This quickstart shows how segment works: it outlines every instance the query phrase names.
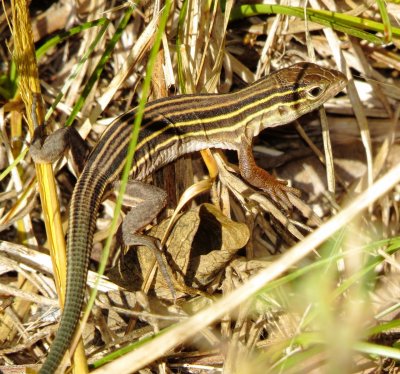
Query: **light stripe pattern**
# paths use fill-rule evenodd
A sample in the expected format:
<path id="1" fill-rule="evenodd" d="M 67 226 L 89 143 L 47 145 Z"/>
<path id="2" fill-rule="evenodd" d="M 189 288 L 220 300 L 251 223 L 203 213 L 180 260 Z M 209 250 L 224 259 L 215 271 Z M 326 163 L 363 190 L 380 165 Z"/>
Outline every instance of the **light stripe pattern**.
<path id="1" fill-rule="evenodd" d="M 187 153 L 209 148 L 217 148 L 238 150 L 243 139 L 251 139 L 264 129 L 286 124 L 317 108 L 344 88 L 347 79 L 340 72 L 309 63 L 300 63 L 278 71 L 237 92 L 226 94 L 184 95 L 161 99 L 148 103 L 144 115 L 131 173 L 132 178 L 142 180 L 155 170 Z M 65 306 L 61 319 L 60 326 L 47 358 L 39 373 L 44 374 L 54 373 L 70 345 L 78 323 L 83 305 L 89 260 L 97 216 L 104 192 L 119 176 L 123 168 L 136 111 L 132 110 L 116 119 L 106 130 L 89 157 L 85 167 L 74 189 L 70 211 L 67 249 L 68 253 L 67 286 Z"/>

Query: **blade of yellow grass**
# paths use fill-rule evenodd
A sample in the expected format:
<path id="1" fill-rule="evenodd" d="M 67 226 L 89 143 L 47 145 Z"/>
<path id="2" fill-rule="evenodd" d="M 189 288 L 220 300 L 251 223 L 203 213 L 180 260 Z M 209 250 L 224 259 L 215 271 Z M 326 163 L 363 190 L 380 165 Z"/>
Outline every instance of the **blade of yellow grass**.
<path id="1" fill-rule="evenodd" d="M 41 101 L 36 99 L 40 96 L 40 86 L 34 48 L 33 38 L 29 14 L 28 6 L 25 0 L 15 0 L 11 2 L 13 22 L 14 29 L 12 31 L 15 44 L 14 55 L 15 62 L 19 75 L 19 92 L 25 104 L 29 129 L 30 133 L 34 132 L 35 118 L 36 116 L 39 122 L 43 121 L 44 113 Z M 36 170 L 47 236 L 49 241 L 55 279 L 58 293 L 60 296 L 61 305 L 64 301 L 66 277 L 66 251 L 57 196 L 54 176 L 51 164 L 36 164 Z M 77 369 L 81 373 L 87 372 L 87 366 L 82 342 L 74 357 L 74 361 L 79 364 Z M 37 101 L 35 113 L 32 110 L 35 100 Z"/>

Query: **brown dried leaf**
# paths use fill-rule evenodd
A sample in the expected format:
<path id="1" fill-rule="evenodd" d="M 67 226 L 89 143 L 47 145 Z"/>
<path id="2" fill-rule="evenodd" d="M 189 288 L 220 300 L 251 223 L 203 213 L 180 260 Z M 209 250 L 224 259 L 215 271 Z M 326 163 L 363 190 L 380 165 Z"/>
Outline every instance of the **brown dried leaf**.
<path id="1" fill-rule="evenodd" d="M 206 285 L 213 280 L 216 274 L 224 268 L 230 260 L 234 257 L 238 250 L 246 244 L 250 235 L 248 227 L 244 224 L 235 222 L 222 214 L 217 208 L 210 204 L 204 204 L 199 207 L 181 215 L 178 219 L 167 242 L 168 253 L 167 255 L 169 264 L 174 271 L 179 281 L 191 287 Z M 152 268 L 154 261 L 154 256 L 148 248 L 138 247 L 137 252 L 142 274 L 146 274 Z M 156 277 L 155 290 L 158 296 L 170 298 L 170 292 L 162 275 L 159 271 Z M 168 219 L 151 230 L 149 234 L 160 239 L 168 223 Z"/>

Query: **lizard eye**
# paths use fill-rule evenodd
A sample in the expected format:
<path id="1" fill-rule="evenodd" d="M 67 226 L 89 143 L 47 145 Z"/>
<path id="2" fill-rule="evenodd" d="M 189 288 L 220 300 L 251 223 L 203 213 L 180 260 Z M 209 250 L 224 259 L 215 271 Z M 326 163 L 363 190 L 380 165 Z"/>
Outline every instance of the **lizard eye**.
<path id="1" fill-rule="evenodd" d="M 320 95 L 324 92 L 324 88 L 321 86 L 314 86 L 310 88 L 307 91 L 308 96 L 312 99 L 316 99 L 320 97 Z"/>

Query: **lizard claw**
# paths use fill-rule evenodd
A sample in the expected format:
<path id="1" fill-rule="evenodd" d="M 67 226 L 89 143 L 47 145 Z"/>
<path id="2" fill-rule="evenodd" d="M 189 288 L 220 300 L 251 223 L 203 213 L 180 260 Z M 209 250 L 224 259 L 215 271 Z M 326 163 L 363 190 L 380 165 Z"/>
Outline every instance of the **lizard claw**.
<path id="1" fill-rule="evenodd" d="M 277 179 L 274 181 L 268 181 L 271 182 L 261 188 L 264 192 L 268 193 L 275 202 L 281 206 L 286 210 L 290 210 L 293 206 L 288 196 L 290 194 L 294 195 L 298 197 L 301 195 L 301 191 L 293 187 L 288 186 L 286 181 L 278 180 Z"/>

